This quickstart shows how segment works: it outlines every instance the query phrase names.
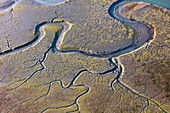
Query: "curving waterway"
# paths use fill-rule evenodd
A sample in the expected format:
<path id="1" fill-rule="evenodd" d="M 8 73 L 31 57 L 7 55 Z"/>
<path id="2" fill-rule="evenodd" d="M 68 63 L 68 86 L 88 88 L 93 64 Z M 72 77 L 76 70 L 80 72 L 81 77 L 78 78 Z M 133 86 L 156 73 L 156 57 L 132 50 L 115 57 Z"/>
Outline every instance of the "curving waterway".
<path id="1" fill-rule="evenodd" d="M 15 7 L 18 3 L 22 1 L 23 0 L 4 0 L 0 1 L 0 13 L 3 13 L 9 10 L 10 10 Z M 67 0 L 33 0 L 36 1 L 38 3 L 48 5 L 58 5 L 69 1 Z"/>
<path id="2" fill-rule="evenodd" d="M 70 31 L 73 24 L 72 24 L 67 21 L 63 19 L 54 19 L 50 22 L 43 22 L 40 24 L 36 26 L 35 30 L 34 39 L 31 41 L 27 43 L 17 47 L 11 50 L 8 50 L 0 53 L 0 58 L 22 51 L 28 50 L 29 48 L 33 47 L 39 43 L 39 42 L 45 38 L 46 34 L 46 32 L 45 27 L 49 25 L 60 27 L 58 31 L 56 31 L 55 36 L 53 42 L 50 47 L 45 53 L 44 57 L 43 58 L 40 62 L 42 65 L 42 69 L 36 71 L 30 76 L 21 84 L 18 87 L 25 83 L 27 81 L 35 74 L 39 71 L 43 70 L 46 67 L 42 64 L 47 56 L 47 54 L 50 50 L 54 52 L 61 53 L 78 53 L 83 54 L 89 56 L 103 58 L 107 58 L 111 64 L 115 66 L 113 69 L 102 73 L 100 74 L 105 74 L 111 71 L 118 70 L 118 73 L 114 80 L 112 81 L 110 86 L 112 87 L 115 82 L 117 82 L 128 90 L 137 95 L 138 95 L 143 98 L 150 101 L 159 107 L 163 111 L 164 111 L 158 104 L 158 103 L 132 90 L 122 82 L 118 79 L 123 75 L 124 70 L 123 65 L 119 63 L 119 61 L 114 57 L 118 57 L 137 50 L 144 46 L 145 46 L 150 39 L 152 39 L 153 32 L 150 26 L 143 23 L 132 20 L 124 16 L 125 5 L 128 4 L 135 3 L 131 1 L 122 0 L 118 0 L 120 1 L 115 2 L 109 7 L 108 12 L 111 17 L 119 21 L 123 24 L 128 26 L 135 30 L 135 34 L 130 44 L 124 44 L 123 48 L 121 48 L 110 53 L 98 54 L 92 53 L 87 51 L 79 50 L 60 50 L 59 48 L 64 38 L 66 33 Z M 52 4 L 56 3 L 58 4 L 63 2 L 65 0 L 49 0 L 52 2 L 43 1 L 45 0 L 34 0 L 36 1 L 43 4 Z M 0 8 L 0 12 L 2 12 L 1 9 L 6 8 L 10 8 L 6 6 L 14 7 L 13 6 L 17 4 L 15 3 L 17 2 L 10 2 L 4 3 L 9 5 L 2 5 Z M 87 70 L 86 69 L 81 71 L 76 75 L 68 86 L 69 87 L 73 84 L 76 79 L 81 73 L 89 70 Z M 88 87 L 87 86 L 87 90 L 79 96 L 76 99 L 75 103 L 77 103 L 79 97 L 83 95 L 89 91 Z"/>
<path id="3" fill-rule="evenodd" d="M 57 33 L 54 40 L 52 48 L 53 52 L 55 49 L 55 51 L 63 53 L 73 52 L 77 52 L 82 54 L 95 57 L 106 58 L 116 57 L 132 51 L 140 47 L 146 43 L 152 36 L 152 30 L 146 25 L 142 23 L 135 21 L 130 20 L 123 16 L 122 17 L 121 10 L 122 10 L 121 7 L 126 4 L 125 0 L 119 0 L 119 1 L 112 4 L 109 9 L 108 12 L 110 15 L 110 16 L 124 24 L 127 25 L 131 26 L 134 29 L 136 29 L 137 36 L 134 38 L 132 43 L 127 45 L 123 48 L 117 50 L 110 53 L 99 54 L 91 53 L 87 51 L 79 50 L 59 50 L 58 47 L 59 43 L 62 43 L 62 41 L 61 41 L 64 37 L 67 31 L 71 29 L 70 23 L 66 22 L 61 23 L 61 24 L 63 27 L 63 28 L 60 33 Z M 32 41 L 20 46 L 15 48 L 12 50 L 8 50 L 1 53 L 0 52 L 0 57 L 12 54 L 12 53 L 16 53 L 16 52 L 25 50 L 36 45 L 39 42 L 45 37 L 46 32 L 44 29 L 44 27 L 45 25 L 51 23 L 49 22 L 44 22 L 40 24 L 35 28 L 35 37 Z M 139 28 L 141 29 L 138 29 Z"/>
<path id="4" fill-rule="evenodd" d="M 3 1 L 4 0 L 0 1 L 0 13 L 6 12 L 7 11 L 11 9 L 20 2 L 18 1 L 20 0 L 9 0 Z"/>
<path id="5" fill-rule="evenodd" d="M 60 25 L 62 25 L 63 29 L 58 33 L 57 32 L 54 41 L 52 45 L 52 50 L 57 52 L 64 53 L 71 53 L 75 52 L 90 56 L 104 58 L 110 58 L 120 56 L 135 50 L 144 45 L 152 36 L 152 31 L 149 26 L 139 22 L 130 20 L 123 16 L 122 11 L 122 7 L 126 4 L 131 2 L 127 2 L 124 0 L 119 0 L 118 2 L 114 2 L 110 7 L 108 11 L 109 15 L 115 19 L 126 25 L 130 26 L 131 28 L 135 29 L 135 34 L 133 38 L 131 43 L 126 45 L 123 47 L 115 51 L 108 53 L 104 53 L 98 54 L 86 51 L 80 50 L 59 50 L 58 48 L 60 43 L 62 43 L 62 41 L 65 35 L 71 28 L 72 24 L 71 24 L 68 22 L 67 21 L 60 23 L 62 21 L 59 21 Z M 34 46 L 40 42 L 45 36 L 46 32 L 43 27 L 47 24 L 51 23 L 51 22 L 44 22 L 40 24 L 35 28 L 35 37 L 32 41 L 20 46 L 15 48 L 12 50 L 8 50 L 1 53 L 0 52 L 0 57 L 1 57 L 12 54 L 17 52 L 26 50 Z M 53 23 L 54 25 L 54 22 L 52 22 Z"/>

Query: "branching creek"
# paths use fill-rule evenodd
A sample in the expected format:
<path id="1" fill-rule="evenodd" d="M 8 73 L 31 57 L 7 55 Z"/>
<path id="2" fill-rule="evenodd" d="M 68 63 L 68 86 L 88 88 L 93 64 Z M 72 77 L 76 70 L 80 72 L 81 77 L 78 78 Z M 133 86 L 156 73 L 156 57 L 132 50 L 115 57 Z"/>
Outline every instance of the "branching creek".
<path id="1" fill-rule="evenodd" d="M 91 53 L 87 51 L 79 50 L 61 50 L 59 49 L 59 45 L 61 44 L 63 39 L 65 35 L 71 28 L 73 24 L 72 24 L 67 21 L 63 19 L 58 20 L 57 18 L 52 20 L 51 22 L 43 22 L 36 27 L 35 29 L 34 40 L 25 44 L 9 50 L 0 53 L 0 58 L 16 53 L 22 51 L 24 51 L 32 47 L 33 47 L 41 41 L 45 37 L 46 33 L 44 29 L 45 26 L 49 24 L 54 24 L 61 25 L 62 29 L 55 34 L 55 37 L 53 42 L 50 47 L 46 50 L 42 58 L 35 63 L 36 66 L 39 62 L 42 68 L 38 70 L 37 70 L 33 73 L 27 78 L 19 85 L 15 88 L 18 88 L 29 80 L 37 73 L 45 69 L 45 65 L 43 64 L 45 60 L 48 56 L 49 51 L 56 52 L 61 54 L 70 53 L 78 53 L 89 56 L 96 57 L 103 59 L 107 59 L 110 64 L 110 65 L 114 66 L 113 68 L 104 72 L 98 73 L 98 75 L 104 75 L 108 73 L 116 73 L 116 75 L 109 85 L 109 86 L 114 93 L 115 91 L 113 85 L 115 84 L 119 84 L 119 85 L 135 95 L 136 95 L 144 99 L 145 99 L 148 104 L 145 107 L 152 103 L 159 108 L 162 112 L 167 113 L 159 104 L 159 103 L 152 99 L 136 91 L 129 86 L 123 82 L 121 80 L 121 76 L 122 78 L 124 72 L 124 68 L 119 59 L 119 57 L 124 55 L 129 54 L 137 50 L 146 46 L 148 41 L 150 41 L 152 37 L 153 33 L 153 32 L 150 26 L 143 23 L 138 22 L 134 20 L 130 20 L 123 16 L 122 13 L 122 8 L 125 4 L 132 3 L 134 2 L 124 0 L 120 0 L 116 2 L 115 2 L 109 7 L 108 12 L 110 16 L 119 21 L 125 25 L 131 26 L 134 29 L 139 33 L 138 37 L 137 37 L 133 39 L 133 43 L 122 49 L 117 50 L 110 53 L 100 54 Z M 43 110 L 42 113 L 50 109 L 60 109 L 69 107 L 75 105 L 77 106 L 77 109 L 68 113 L 76 111 L 80 112 L 80 107 L 78 101 L 80 97 L 86 94 L 90 91 L 90 87 L 86 85 L 82 84 L 75 84 L 76 81 L 78 77 L 82 75 L 82 73 L 87 72 L 92 73 L 94 72 L 91 72 L 87 69 L 82 69 L 81 71 L 76 74 L 70 83 L 66 86 L 64 86 L 61 80 L 55 80 L 50 82 L 49 84 L 49 88 L 46 94 L 41 96 L 42 97 L 37 98 L 37 100 L 48 94 L 50 90 L 52 82 L 59 82 L 62 88 L 69 88 L 75 86 L 80 87 L 78 86 L 82 86 L 86 87 L 86 91 L 83 92 L 76 97 L 74 102 L 71 104 L 67 106 L 53 107 L 48 107 Z M 136 28 L 140 27 L 141 28 L 143 32 L 142 32 Z M 0 13 L 1 11 L 1 6 L 0 8 Z"/>

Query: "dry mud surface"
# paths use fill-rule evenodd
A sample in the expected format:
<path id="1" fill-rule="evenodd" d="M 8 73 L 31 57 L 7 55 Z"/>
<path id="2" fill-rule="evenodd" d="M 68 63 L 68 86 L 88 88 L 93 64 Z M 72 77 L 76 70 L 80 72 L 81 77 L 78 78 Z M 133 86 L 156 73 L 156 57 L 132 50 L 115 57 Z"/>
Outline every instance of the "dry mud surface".
<path id="1" fill-rule="evenodd" d="M 138 2 L 134 0 L 129 1 L 123 0 L 50 0 L 48 2 L 45 0 L 2 0 L 0 3 L 0 92 L 0 113 L 170 113 L 170 22 L 170 9 L 144 2 Z"/>

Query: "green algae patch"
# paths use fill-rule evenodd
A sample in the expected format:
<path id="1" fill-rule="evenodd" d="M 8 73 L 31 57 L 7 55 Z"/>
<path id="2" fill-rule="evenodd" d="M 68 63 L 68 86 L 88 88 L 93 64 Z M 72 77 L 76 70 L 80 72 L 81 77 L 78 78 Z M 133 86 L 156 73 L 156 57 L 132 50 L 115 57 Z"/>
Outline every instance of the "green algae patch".
<path id="1" fill-rule="evenodd" d="M 52 23 L 57 23 L 64 22 L 66 21 L 62 18 L 56 18 L 52 20 Z"/>
<path id="2" fill-rule="evenodd" d="M 128 30 L 129 34 L 128 32 L 128 38 L 131 39 L 133 38 L 134 34 L 134 30 L 130 28 Z"/>
<path id="3" fill-rule="evenodd" d="M 66 45 L 64 46 L 60 49 L 69 50 L 75 49 L 75 48 L 69 45 Z"/>
<path id="4" fill-rule="evenodd" d="M 33 38 L 39 37 L 40 33 L 41 32 L 37 32 L 35 33 Z"/>
<path id="5" fill-rule="evenodd" d="M 46 24 L 44 28 L 49 31 L 53 32 L 57 32 L 61 30 L 62 29 L 62 25 L 57 25 L 47 24 L 47 26 Z"/>

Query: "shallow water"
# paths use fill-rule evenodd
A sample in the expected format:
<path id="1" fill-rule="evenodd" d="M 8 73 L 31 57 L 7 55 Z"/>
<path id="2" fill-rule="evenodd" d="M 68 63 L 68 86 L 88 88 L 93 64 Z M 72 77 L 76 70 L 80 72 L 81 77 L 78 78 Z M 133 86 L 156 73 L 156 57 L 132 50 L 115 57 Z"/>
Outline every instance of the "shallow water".
<path id="1" fill-rule="evenodd" d="M 18 2 L 19 1 L 10 0 L 12 1 L 6 0 L 2 1 L 0 3 L 0 13 L 3 12 L 7 11 L 13 8 Z"/>
<path id="2" fill-rule="evenodd" d="M 134 0 L 137 1 L 141 1 L 146 2 L 157 5 L 164 7 L 168 9 L 170 9 L 170 0 Z"/>
<path id="3" fill-rule="evenodd" d="M 34 0 L 37 2 L 41 4 L 47 4 L 51 5 L 54 4 L 58 4 L 64 2 L 66 0 Z"/>

